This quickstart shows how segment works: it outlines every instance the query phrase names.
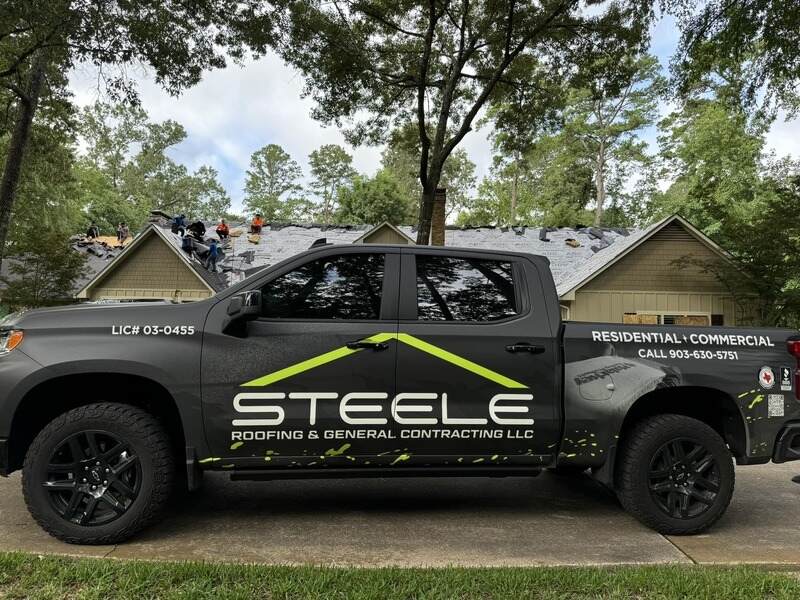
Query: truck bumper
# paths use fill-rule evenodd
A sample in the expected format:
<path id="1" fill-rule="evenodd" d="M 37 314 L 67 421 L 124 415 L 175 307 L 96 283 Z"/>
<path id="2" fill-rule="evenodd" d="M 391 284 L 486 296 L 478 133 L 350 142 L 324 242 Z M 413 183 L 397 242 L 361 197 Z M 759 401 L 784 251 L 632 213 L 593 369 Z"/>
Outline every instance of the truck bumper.
<path id="1" fill-rule="evenodd" d="M 8 439 L 0 438 L 0 476 L 7 476 L 9 468 L 9 446 Z"/>
<path id="2" fill-rule="evenodd" d="M 780 463 L 800 459 L 800 423 L 791 423 L 783 427 L 777 437 L 773 455 L 773 462 Z"/>

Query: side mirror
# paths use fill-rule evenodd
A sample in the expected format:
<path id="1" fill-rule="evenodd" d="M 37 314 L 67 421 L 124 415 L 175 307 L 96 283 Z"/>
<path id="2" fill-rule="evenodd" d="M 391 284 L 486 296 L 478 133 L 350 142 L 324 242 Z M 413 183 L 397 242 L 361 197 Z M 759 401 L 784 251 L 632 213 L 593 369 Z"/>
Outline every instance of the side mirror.
<path id="1" fill-rule="evenodd" d="M 262 308 L 262 301 L 261 292 L 257 290 L 252 290 L 241 293 L 235 296 L 230 299 L 227 309 L 227 314 L 234 320 L 248 321 L 253 320 L 261 316 Z"/>

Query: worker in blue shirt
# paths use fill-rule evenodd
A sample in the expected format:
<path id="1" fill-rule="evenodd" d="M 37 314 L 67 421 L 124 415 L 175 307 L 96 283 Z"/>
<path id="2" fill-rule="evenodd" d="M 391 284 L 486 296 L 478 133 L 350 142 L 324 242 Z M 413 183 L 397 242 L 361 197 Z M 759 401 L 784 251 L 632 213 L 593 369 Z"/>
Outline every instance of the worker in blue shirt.
<path id="1" fill-rule="evenodd" d="M 210 243 L 209 250 L 206 258 L 205 265 L 206 269 L 212 272 L 217 272 L 216 265 L 217 259 L 219 255 L 219 250 L 218 245 L 216 240 L 212 239 Z"/>

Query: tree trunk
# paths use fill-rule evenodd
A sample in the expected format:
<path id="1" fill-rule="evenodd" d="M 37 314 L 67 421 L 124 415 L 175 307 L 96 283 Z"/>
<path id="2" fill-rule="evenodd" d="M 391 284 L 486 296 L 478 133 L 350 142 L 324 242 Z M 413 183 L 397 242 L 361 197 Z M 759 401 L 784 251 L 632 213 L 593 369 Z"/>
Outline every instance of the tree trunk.
<path id="1" fill-rule="evenodd" d="M 596 191 L 596 203 L 594 223 L 594 227 L 600 227 L 602 221 L 604 204 L 606 199 L 604 170 L 605 168 L 605 148 L 603 143 L 601 142 L 597 157 L 595 177 Z"/>
<path id="2" fill-rule="evenodd" d="M 11 216 L 13 209 L 25 153 L 29 141 L 32 122 L 38 103 L 45 76 L 45 60 L 40 50 L 35 60 L 32 68 L 30 81 L 27 93 L 19 97 L 19 107 L 15 125 L 10 141 L 2 178 L 0 182 L 0 266 L 5 253 L 5 247 Z"/>
<path id="3" fill-rule="evenodd" d="M 423 188 L 418 223 L 418 227 L 416 243 L 419 245 L 429 245 L 435 190 L 435 186 Z"/>
<path id="4" fill-rule="evenodd" d="M 510 225 L 516 225 L 516 217 L 518 198 L 518 182 L 519 178 L 518 169 L 515 165 L 512 187 L 511 201 L 510 214 Z"/>

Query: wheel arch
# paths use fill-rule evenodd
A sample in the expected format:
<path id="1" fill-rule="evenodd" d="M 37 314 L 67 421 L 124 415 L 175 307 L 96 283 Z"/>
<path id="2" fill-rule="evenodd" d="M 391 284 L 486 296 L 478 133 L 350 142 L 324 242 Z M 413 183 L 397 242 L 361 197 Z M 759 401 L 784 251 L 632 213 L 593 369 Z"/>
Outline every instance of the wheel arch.
<path id="1" fill-rule="evenodd" d="M 54 418 L 74 408 L 102 401 L 116 402 L 141 408 L 157 417 L 166 428 L 172 440 L 177 460 L 183 457 L 186 445 L 186 433 L 176 400 L 163 384 L 145 376 L 121 372 L 84 372 L 57 375 L 40 382 L 27 391 L 16 406 L 12 420 L 9 441 L 8 472 L 21 468 L 26 453 L 35 436 Z"/>
<path id="2" fill-rule="evenodd" d="M 738 459 L 746 456 L 749 441 L 747 428 L 739 406 L 729 394 L 718 389 L 704 386 L 677 386 L 653 390 L 637 398 L 627 411 L 616 432 L 617 438 L 613 447 L 610 458 L 596 474 L 600 481 L 613 486 L 615 482 L 615 468 L 618 451 L 626 442 L 626 437 L 637 423 L 648 417 L 660 414 L 678 414 L 697 419 L 707 424 L 721 436 L 730 449 L 734 457 Z"/>

